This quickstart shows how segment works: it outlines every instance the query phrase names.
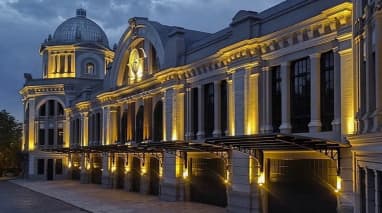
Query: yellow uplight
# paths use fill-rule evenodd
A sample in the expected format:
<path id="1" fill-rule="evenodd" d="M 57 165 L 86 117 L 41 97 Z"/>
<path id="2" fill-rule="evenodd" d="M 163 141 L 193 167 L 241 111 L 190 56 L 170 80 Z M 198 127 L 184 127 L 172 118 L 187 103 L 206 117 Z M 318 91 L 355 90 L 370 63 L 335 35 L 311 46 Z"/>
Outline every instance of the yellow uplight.
<path id="1" fill-rule="evenodd" d="M 264 172 L 261 172 L 259 177 L 258 178 L 258 183 L 261 187 L 265 182 L 265 176 Z"/>
<path id="2" fill-rule="evenodd" d="M 72 164 L 69 160 L 68 164 L 68 168 L 71 168 L 72 166 Z"/>
<path id="3" fill-rule="evenodd" d="M 188 171 L 186 168 L 183 172 L 183 179 L 187 179 L 188 175 Z"/>
<path id="4" fill-rule="evenodd" d="M 337 193 L 341 191 L 342 187 L 342 180 L 340 176 L 337 176 L 336 183 L 336 187 L 335 192 Z"/>

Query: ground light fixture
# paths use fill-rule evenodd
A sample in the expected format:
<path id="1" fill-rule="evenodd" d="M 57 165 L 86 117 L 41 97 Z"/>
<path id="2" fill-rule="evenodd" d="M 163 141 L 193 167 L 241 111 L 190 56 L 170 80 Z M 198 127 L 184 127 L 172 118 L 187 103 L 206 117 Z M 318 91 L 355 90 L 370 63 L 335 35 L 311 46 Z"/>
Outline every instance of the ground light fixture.
<path id="1" fill-rule="evenodd" d="M 258 181 L 257 181 L 260 186 L 262 186 L 265 182 L 265 176 L 264 172 L 260 172 L 260 176 L 258 177 Z"/>
<path id="2" fill-rule="evenodd" d="M 340 176 L 337 176 L 336 181 L 336 187 L 335 192 L 338 193 L 341 191 L 342 185 L 342 180 Z"/>

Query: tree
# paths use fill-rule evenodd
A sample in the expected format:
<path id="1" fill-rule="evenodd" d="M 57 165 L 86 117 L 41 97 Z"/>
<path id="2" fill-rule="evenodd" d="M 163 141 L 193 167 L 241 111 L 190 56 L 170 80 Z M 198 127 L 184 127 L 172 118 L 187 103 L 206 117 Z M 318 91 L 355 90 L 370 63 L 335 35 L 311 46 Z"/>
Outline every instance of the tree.
<path id="1" fill-rule="evenodd" d="M 22 128 L 21 123 L 17 122 L 14 117 L 4 110 L 0 111 L 0 177 L 4 171 L 8 169 L 20 169 L 20 156 L 21 144 Z"/>

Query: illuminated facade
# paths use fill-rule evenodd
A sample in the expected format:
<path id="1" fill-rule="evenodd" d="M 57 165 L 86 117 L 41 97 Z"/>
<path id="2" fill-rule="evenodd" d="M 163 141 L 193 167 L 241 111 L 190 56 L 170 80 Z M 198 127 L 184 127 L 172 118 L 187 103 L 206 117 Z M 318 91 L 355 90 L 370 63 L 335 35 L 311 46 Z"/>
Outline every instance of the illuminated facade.
<path id="1" fill-rule="evenodd" d="M 29 75 L 22 91 L 25 113 L 23 150 L 29 153 L 29 177 L 53 179 L 66 177 L 111 188 L 122 188 L 129 191 L 152 194 L 169 201 L 188 200 L 224 206 L 231 212 L 277 212 L 287 210 L 291 212 L 367 212 L 380 212 L 380 172 L 378 160 L 379 104 L 378 59 L 379 55 L 378 28 L 379 3 L 360 1 L 351 2 L 342 0 L 314 1 L 288 0 L 262 12 L 238 11 L 227 28 L 212 34 L 165 25 L 143 18 L 130 18 L 128 27 L 114 50 L 109 49 L 106 35 L 95 23 L 86 18 L 86 11 L 79 9 L 76 17 L 67 20 L 43 44 L 40 51 L 43 59 L 43 79 L 31 79 Z M 57 168 L 63 172 L 57 175 Z M 308 194 L 310 198 L 300 199 Z M 371 158 L 375 163 L 368 163 Z"/>

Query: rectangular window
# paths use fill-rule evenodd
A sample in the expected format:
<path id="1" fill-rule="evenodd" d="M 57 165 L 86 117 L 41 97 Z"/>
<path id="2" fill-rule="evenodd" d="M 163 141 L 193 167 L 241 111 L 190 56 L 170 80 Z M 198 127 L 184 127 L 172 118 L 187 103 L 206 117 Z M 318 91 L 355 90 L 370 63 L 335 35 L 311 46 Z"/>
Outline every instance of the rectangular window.
<path id="1" fill-rule="evenodd" d="M 56 175 L 60 175 L 63 174 L 63 168 L 62 159 L 56 159 L 55 170 Z"/>
<path id="2" fill-rule="evenodd" d="M 59 128 L 61 129 L 57 129 L 57 145 L 63 145 L 63 129 Z"/>
<path id="3" fill-rule="evenodd" d="M 54 129 L 48 129 L 48 145 L 53 145 L 54 143 Z"/>
<path id="4" fill-rule="evenodd" d="M 72 57 L 71 55 L 68 55 L 68 59 L 67 57 L 68 63 L 67 62 L 68 69 L 68 73 L 69 73 L 73 72 L 71 71 L 71 67 L 72 61 L 71 63 Z"/>
<path id="5" fill-rule="evenodd" d="M 65 71 L 65 55 L 60 55 L 60 73 L 64 73 Z"/>
<path id="6" fill-rule="evenodd" d="M 205 136 L 208 137 L 212 137 L 212 135 L 214 128 L 214 83 L 211 83 L 204 85 L 204 116 L 205 132 Z"/>
<path id="7" fill-rule="evenodd" d="M 272 84 L 271 88 L 272 96 L 272 105 L 271 103 L 272 111 L 272 120 L 273 132 L 280 132 L 279 128 L 281 124 L 281 77 L 280 66 L 275 66 L 271 68 L 271 75 L 272 81 L 271 79 Z"/>
<path id="8" fill-rule="evenodd" d="M 296 133 L 307 132 L 309 131 L 308 125 L 310 121 L 310 65 L 310 61 L 309 57 L 307 57 L 302 59 L 291 62 L 291 77 L 290 81 L 291 81 L 290 87 L 291 93 L 290 91 L 291 109 L 291 116 L 292 132 Z"/>
<path id="9" fill-rule="evenodd" d="M 321 84 L 320 88 L 321 92 L 321 120 L 322 126 L 321 131 L 331 131 L 332 127 L 331 123 L 334 118 L 334 58 L 332 50 L 329 52 L 325 53 L 324 52 L 321 56 L 320 62 Z"/>
<path id="10" fill-rule="evenodd" d="M 45 145 L 45 129 L 39 129 L 38 139 L 39 143 L 39 145 Z"/>
<path id="11" fill-rule="evenodd" d="M 39 175 L 43 175 L 44 173 L 44 159 L 38 159 L 37 162 L 37 174 Z"/>

